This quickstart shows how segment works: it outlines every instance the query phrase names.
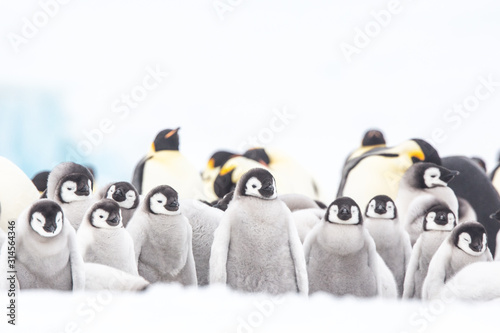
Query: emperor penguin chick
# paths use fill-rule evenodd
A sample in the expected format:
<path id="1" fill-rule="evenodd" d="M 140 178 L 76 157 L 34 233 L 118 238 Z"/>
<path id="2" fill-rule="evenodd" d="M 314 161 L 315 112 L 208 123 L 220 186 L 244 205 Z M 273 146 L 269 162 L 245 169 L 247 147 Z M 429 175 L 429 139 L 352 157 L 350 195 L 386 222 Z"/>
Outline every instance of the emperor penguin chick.
<path id="1" fill-rule="evenodd" d="M 85 276 L 84 263 L 78 249 L 74 230 L 65 218 L 62 208 L 55 201 L 43 199 L 34 203 L 21 213 L 16 222 L 16 228 L 15 243 L 16 247 L 15 264 L 17 281 L 21 289 L 45 289 L 83 291 L 85 283 Z M 9 271 L 8 260 L 7 241 L 0 252 L 0 275 L 4 274 Z M 0 288 L 6 279 L 2 277 L 0 283 Z"/>
<path id="2" fill-rule="evenodd" d="M 364 224 L 375 242 L 377 251 L 392 272 L 397 283 L 399 296 L 402 296 L 406 268 L 409 262 L 412 250 L 409 235 L 403 228 L 399 222 L 397 210 L 393 200 L 389 197 L 385 195 L 380 195 L 373 198 L 366 207 Z"/>
<path id="3" fill-rule="evenodd" d="M 57 165 L 50 173 L 48 177 L 47 192 L 47 198 L 56 201 L 62 208 L 66 217 L 76 231 L 82 221 L 84 215 L 89 206 L 93 203 L 93 187 L 94 179 L 89 169 L 81 165 L 71 162 L 64 162 Z"/>
<path id="4" fill-rule="evenodd" d="M 459 207 L 458 200 L 454 192 L 447 184 L 460 173 L 445 168 L 432 163 L 424 162 L 415 164 L 406 171 L 400 183 L 396 202 L 400 215 L 403 219 L 403 224 L 405 229 L 409 234 L 413 245 L 422 231 L 422 225 L 421 221 L 416 221 L 413 217 L 426 211 L 426 209 L 421 209 L 430 201 L 438 201 L 447 205 L 451 210 L 455 216 L 459 216 Z"/>
<path id="5" fill-rule="evenodd" d="M 394 296 L 397 296 L 397 287 L 394 278 L 383 261 L 377 253 L 374 241 L 367 231 L 363 226 L 363 220 L 361 211 L 355 201 L 348 197 L 341 197 L 332 202 L 328 208 L 323 219 L 307 236 L 304 243 L 304 249 L 309 280 L 309 292 L 325 291 L 338 296 L 351 295 L 359 297 L 371 297 L 383 294 L 386 275 L 384 269 L 389 272 Z"/>
<path id="6" fill-rule="evenodd" d="M 210 266 L 210 283 L 224 283 L 234 289 L 249 292 L 266 292 L 272 294 L 280 294 L 290 292 L 297 292 L 308 295 L 308 287 L 306 267 L 301 243 L 291 216 L 291 212 L 282 201 L 277 198 L 276 183 L 274 178 L 270 172 L 261 168 L 256 168 L 248 171 L 238 180 L 233 199 L 225 212 L 215 233 L 211 251 Z"/>
<path id="7" fill-rule="evenodd" d="M 439 297 L 441 291 L 446 282 L 451 279 L 454 275 L 464 267 L 474 262 L 487 261 L 492 261 L 492 257 L 487 245 L 487 240 L 486 231 L 483 225 L 477 222 L 464 222 L 455 227 L 451 233 L 438 249 L 430 262 L 427 275 L 424 281 L 422 289 L 422 298 L 428 300 Z"/>
<path id="8" fill-rule="evenodd" d="M 77 238 L 81 254 L 85 262 L 107 265 L 121 270 L 130 274 L 138 275 L 137 266 L 135 260 L 134 245 L 131 237 L 127 230 L 123 226 L 120 207 L 118 203 L 110 199 L 102 199 L 90 207 L 85 215 L 84 220 L 77 233 Z"/>
<path id="9" fill-rule="evenodd" d="M 140 197 L 138 192 L 132 184 L 128 182 L 117 182 L 106 185 L 103 189 L 99 191 L 99 199 L 107 198 L 116 201 L 119 205 L 121 209 L 123 227 L 124 226 L 125 228 L 132 217 L 140 202 Z"/>
<path id="10" fill-rule="evenodd" d="M 187 219 L 180 211 L 177 192 L 171 187 L 167 185 L 161 185 L 152 189 L 146 196 L 127 227 L 134 242 L 136 261 L 138 265 L 139 274 L 151 283 L 160 282 L 176 282 L 186 285 L 197 285 L 197 280 L 195 264 L 192 247 L 192 228 Z"/>
<path id="11" fill-rule="evenodd" d="M 405 278 L 403 298 L 415 298 L 420 299 L 422 296 L 422 286 L 427 273 L 430 261 L 439 247 L 449 235 L 451 231 L 456 225 L 456 218 L 452 211 L 445 205 L 438 205 L 433 207 L 427 212 L 423 221 L 423 230 L 413 247 Z"/>

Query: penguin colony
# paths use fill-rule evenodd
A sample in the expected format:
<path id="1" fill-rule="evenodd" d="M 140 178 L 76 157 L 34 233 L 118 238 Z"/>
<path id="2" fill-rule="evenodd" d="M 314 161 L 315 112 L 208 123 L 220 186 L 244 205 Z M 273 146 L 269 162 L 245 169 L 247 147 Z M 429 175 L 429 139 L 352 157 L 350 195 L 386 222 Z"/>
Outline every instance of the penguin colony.
<path id="1" fill-rule="evenodd" d="M 347 157 L 341 171 L 341 178 L 336 197 L 327 203 L 320 201 L 326 197 L 312 176 L 296 161 L 285 153 L 272 149 L 256 147 L 245 152 L 216 151 L 209 159 L 205 169 L 200 173 L 179 150 L 179 128 L 160 131 L 156 136 L 148 153 L 140 159 L 129 180 L 118 180 L 97 189 L 93 173 L 87 167 L 71 162 L 64 162 L 35 176 L 32 181 L 12 162 L 0 156 L 2 186 L 0 193 L 0 289 L 5 287 L 9 259 L 8 242 L 16 242 L 17 287 L 24 289 L 36 288 L 60 290 L 142 290 L 152 283 L 178 283 L 188 287 L 221 284 L 242 292 L 262 292 L 272 294 L 296 293 L 304 295 L 323 292 L 336 296 L 375 297 L 431 300 L 441 296 L 451 283 L 456 296 L 463 299 L 488 300 L 500 297 L 499 266 L 493 259 L 500 260 L 496 239 L 500 225 L 499 166 L 489 175 L 480 159 L 457 156 L 441 158 L 436 150 L 422 139 L 411 139 L 392 147 L 387 145 L 383 134 L 377 130 L 367 130 L 360 146 Z M 7 236 L 8 221 L 15 221 L 16 237 Z"/>

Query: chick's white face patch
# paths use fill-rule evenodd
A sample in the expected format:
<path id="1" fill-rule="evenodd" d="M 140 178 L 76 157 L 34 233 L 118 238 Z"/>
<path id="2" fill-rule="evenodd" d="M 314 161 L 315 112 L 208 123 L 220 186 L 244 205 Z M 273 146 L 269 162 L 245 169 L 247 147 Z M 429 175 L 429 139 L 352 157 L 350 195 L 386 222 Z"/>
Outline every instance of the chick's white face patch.
<path id="1" fill-rule="evenodd" d="M 121 211 L 120 214 L 120 222 L 117 226 L 112 226 L 107 223 L 107 219 L 109 218 L 109 212 L 103 209 L 99 208 L 92 213 L 91 218 L 92 225 L 97 228 L 109 229 L 118 228 L 122 227 L 121 216 Z"/>
<path id="2" fill-rule="evenodd" d="M 262 195 L 258 191 L 262 188 L 262 184 L 256 177 L 252 177 L 246 182 L 245 187 L 245 194 L 249 196 L 253 196 L 257 197 L 262 198 Z"/>
<path id="3" fill-rule="evenodd" d="M 394 219 L 395 217 L 395 206 L 393 202 L 389 201 L 385 204 L 386 213 L 380 214 L 375 211 L 376 209 L 376 200 L 371 200 L 369 204 L 368 203 L 368 208 L 366 214 L 366 216 L 371 218 L 378 219 Z"/>
<path id="4" fill-rule="evenodd" d="M 32 213 L 32 216 L 30 222 L 32 229 L 40 235 L 44 237 L 50 238 L 56 236 L 61 232 L 63 224 L 63 216 L 62 212 L 57 212 L 55 219 L 56 228 L 51 232 L 44 229 L 46 225 L 47 221 L 43 214 L 39 212 Z"/>
<path id="5" fill-rule="evenodd" d="M 450 231 L 454 228 L 455 224 L 455 219 L 454 214 L 450 213 L 447 216 L 447 223 L 444 225 L 437 224 L 435 220 L 437 215 L 436 212 L 429 212 L 425 218 L 426 222 L 426 229 L 430 231 L 430 230 L 439 231 Z"/>
<path id="6" fill-rule="evenodd" d="M 472 256 L 480 256 L 485 252 L 487 244 L 486 241 L 486 234 L 483 234 L 482 241 L 482 245 L 480 250 L 478 251 L 471 249 L 470 245 L 472 241 L 471 236 L 466 232 L 462 232 L 459 236 L 459 238 L 457 246 L 466 253 Z"/>
<path id="7" fill-rule="evenodd" d="M 107 192 L 106 198 L 111 199 L 113 199 L 112 196 L 114 193 L 116 189 L 115 185 L 114 185 L 110 186 L 110 187 Z"/>
<path id="8" fill-rule="evenodd" d="M 133 207 L 136 200 L 136 195 L 134 191 L 133 190 L 129 190 L 126 194 L 126 198 L 124 201 L 120 202 L 119 203 L 120 207 L 127 209 L 131 209 Z"/>
<path id="9" fill-rule="evenodd" d="M 166 215 L 177 215 L 181 213 L 180 209 L 176 211 L 170 211 L 165 208 L 165 206 L 167 203 L 167 198 L 164 194 L 160 193 L 156 193 L 150 197 L 150 209 L 153 213 L 157 214 Z"/>
<path id="10" fill-rule="evenodd" d="M 343 220 L 338 217 L 339 209 L 340 208 L 336 205 L 332 205 L 329 210 L 328 212 L 328 216 L 327 220 L 338 224 L 354 225 L 359 224 L 360 221 L 359 216 L 360 218 L 360 213 L 357 207 L 355 206 L 351 206 L 350 208 L 351 216 L 352 217 L 347 220 Z"/>
<path id="11" fill-rule="evenodd" d="M 425 185 L 429 188 L 437 187 L 438 186 L 442 186 L 446 187 L 447 185 L 448 184 L 440 179 L 441 175 L 441 173 L 439 169 L 434 167 L 432 167 L 425 170 L 424 175 L 424 179 Z"/>

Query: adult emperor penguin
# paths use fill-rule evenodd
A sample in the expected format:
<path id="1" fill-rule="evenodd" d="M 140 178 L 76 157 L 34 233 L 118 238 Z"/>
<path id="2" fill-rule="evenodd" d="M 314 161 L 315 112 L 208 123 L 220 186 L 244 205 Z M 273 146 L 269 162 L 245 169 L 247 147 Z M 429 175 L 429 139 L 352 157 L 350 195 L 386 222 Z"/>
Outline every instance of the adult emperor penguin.
<path id="1" fill-rule="evenodd" d="M 371 150 L 375 148 L 386 148 L 386 141 L 383 134 L 380 130 L 375 129 L 371 129 L 366 131 L 363 137 L 360 147 L 352 152 L 349 156 L 346 161 L 358 157 Z"/>
<path id="2" fill-rule="evenodd" d="M 500 162 L 492 171 L 490 174 L 490 178 L 493 185 L 497 192 L 500 194 Z"/>
<path id="3" fill-rule="evenodd" d="M 151 283 L 160 282 L 176 282 L 186 285 L 197 285 L 196 271 L 192 248 L 192 228 L 187 219 L 181 212 L 179 207 L 178 194 L 173 188 L 167 185 L 161 185 L 152 189 L 143 200 L 140 207 L 136 212 L 127 227 L 134 242 L 139 274 Z"/>
<path id="4" fill-rule="evenodd" d="M 8 221 L 15 220 L 26 207 L 38 199 L 40 195 L 37 189 L 30 179 L 22 170 L 9 160 L 4 157 L 0 156 L 0 202 L 2 213 L 0 219 L 0 228 L 7 232 Z"/>
<path id="5" fill-rule="evenodd" d="M 97 196 L 99 200 L 104 198 L 111 199 L 117 202 L 121 208 L 122 220 L 123 226 L 126 227 L 136 210 L 139 205 L 140 201 L 140 197 L 138 192 L 132 184 L 128 182 L 116 182 L 107 185 L 101 189 Z"/>
<path id="6" fill-rule="evenodd" d="M 280 294 L 290 292 L 297 292 L 308 295 L 308 285 L 306 267 L 301 243 L 292 219 L 291 213 L 284 203 L 277 198 L 276 183 L 274 178 L 270 172 L 261 168 L 255 168 L 245 173 L 238 182 L 234 194 L 233 200 L 227 209 L 215 233 L 211 251 L 210 266 L 210 283 L 224 283 L 234 289 L 249 292 L 266 292 L 272 294 Z"/>
<path id="7" fill-rule="evenodd" d="M 79 291 L 84 290 L 85 278 L 84 263 L 77 247 L 75 232 L 66 219 L 62 209 L 56 202 L 45 198 L 35 202 L 22 212 L 16 222 L 15 245 L 16 243 L 15 268 L 17 272 L 17 280 L 21 289 L 30 289 L 35 288 Z M 0 255 L 0 275 L 12 270 L 7 268 L 7 253 L 6 248 L 9 243 L 5 242 Z M 3 277 L 0 283 L 6 281 Z"/>
<path id="8" fill-rule="evenodd" d="M 457 170 L 462 174 L 449 184 L 458 197 L 461 197 L 468 201 L 474 210 L 477 216 L 477 220 L 484 226 L 487 232 L 488 239 L 488 243 L 491 253 L 495 253 L 496 249 L 496 236 L 500 228 L 500 224 L 495 220 L 490 217 L 492 212 L 500 207 L 500 197 L 491 182 L 489 178 L 477 163 L 467 157 L 461 156 L 452 156 L 443 158 L 442 165 L 449 169 Z"/>
<path id="9" fill-rule="evenodd" d="M 46 191 L 47 187 L 48 177 L 50 173 L 50 171 L 42 171 L 33 176 L 31 180 L 36 187 L 40 194 L 41 195 Z"/>
<path id="10" fill-rule="evenodd" d="M 437 200 L 447 205 L 452 211 L 455 216 L 459 216 L 459 210 L 457 197 L 452 189 L 447 184 L 456 177 L 460 172 L 448 169 L 432 163 L 417 163 L 410 167 L 400 181 L 398 195 L 396 199 L 396 204 L 400 213 L 403 218 L 403 223 L 405 230 L 409 233 L 412 244 L 415 243 L 422 230 L 422 224 L 419 220 L 416 224 L 414 216 L 424 211 L 425 206 L 430 202 Z"/>
<path id="11" fill-rule="evenodd" d="M 189 198 L 204 199 L 202 180 L 199 172 L 179 150 L 179 136 L 178 132 L 180 128 L 174 129 L 166 129 L 159 132 L 156 136 L 149 152 L 137 165 L 134 171 L 132 183 L 142 195 L 147 193 L 152 189 L 160 185 L 169 185 L 176 189 L 180 198 Z"/>
<path id="12" fill-rule="evenodd" d="M 196 267 L 196 273 L 199 286 L 209 285 L 209 265 L 211 249 L 214 237 L 214 233 L 219 224 L 219 221 L 223 218 L 224 211 L 207 205 L 197 200 L 189 199 L 185 199 L 180 202 L 181 212 L 188 220 L 192 228 L 193 233 L 192 240 L 193 254 Z"/>
<path id="13" fill-rule="evenodd" d="M 500 210 L 498 210 L 498 211 L 490 215 L 490 219 L 491 218 L 499 222 L 500 222 Z M 500 248 L 496 248 L 496 250 L 494 254 L 494 257 L 496 261 L 500 261 Z M 496 241 L 497 243 L 500 242 L 500 232 L 498 232 L 496 236 Z"/>
<path id="14" fill-rule="evenodd" d="M 204 189 L 204 193 L 208 201 L 213 201 L 219 198 L 214 190 L 214 183 L 222 167 L 230 158 L 235 157 L 240 155 L 235 153 L 227 151 L 216 151 L 210 158 L 202 174 L 202 178 Z"/>
<path id="15" fill-rule="evenodd" d="M 439 247 L 448 236 L 452 230 L 456 225 L 456 218 L 453 212 L 445 205 L 438 205 L 433 207 L 427 212 L 423 221 L 423 230 L 416 242 L 413 248 L 405 277 L 404 286 L 403 298 L 415 298 L 420 299 L 422 296 L 422 286 L 427 273 L 430 261 Z"/>
<path id="16" fill-rule="evenodd" d="M 77 230 L 82 221 L 84 214 L 93 202 L 93 187 L 94 179 L 89 169 L 79 164 L 71 162 L 63 162 L 54 167 L 48 177 L 47 192 L 47 198 L 55 201 L 61 206 L 69 223 Z"/>
<path id="17" fill-rule="evenodd" d="M 393 274 L 397 284 L 399 296 L 402 296 L 404 280 L 407 266 L 409 262 L 412 250 L 409 235 L 403 228 L 399 221 L 397 208 L 393 200 L 387 196 L 383 195 L 379 195 L 374 197 L 366 207 L 364 224 L 375 242 L 376 249 Z"/>
<path id="18" fill-rule="evenodd" d="M 386 147 L 374 148 L 357 157 L 348 160 L 344 166 L 338 192 L 336 197 L 348 196 L 354 199 L 361 207 L 365 207 L 372 198 L 377 195 L 386 195 L 392 198 L 396 198 L 399 186 L 399 182 L 408 168 L 418 161 L 432 162 L 439 165 L 441 163 L 440 158 L 437 152 L 430 144 L 423 140 L 417 139 L 412 139 L 393 147 Z"/>
<path id="19" fill-rule="evenodd" d="M 486 231 L 482 224 L 475 222 L 464 222 L 457 225 L 440 246 L 432 258 L 430 262 L 427 274 L 422 287 L 422 298 L 428 300 L 439 297 L 440 293 L 446 282 L 452 278 L 456 273 L 466 266 L 474 262 L 487 261 L 492 261 L 492 257 L 487 245 L 487 238 Z"/>
<path id="20" fill-rule="evenodd" d="M 301 194 L 317 200 L 321 198 L 320 189 L 310 173 L 293 157 L 281 150 L 273 148 L 254 148 L 246 151 L 243 156 L 254 160 L 268 167 L 275 178 L 277 186 L 280 190 L 281 195 L 290 193 Z"/>
<path id="21" fill-rule="evenodd" d="M 304 250 L 309 280 L 309 292 L 325 291 L 339 296 L 352 295 L 359 297 L 390 296 L 384 293 L 384 283 L 388 283 L 384 271 L 389 271 L 390 281 L 393 297 L 397 297 L 397 288 L 394 278 L 383 261 L 377 253 L 375 243 L 363 225 L 362 213 L 355 201 L 347 197 L 341 197 L 331 203 L 322 221 L 307 236 L 304 243 Z"/>
<path id="22" fill-rule="evenodd" d="M 91 206 L 87 211 L 81 225 L 77 232 L 77 239 L 80 252 L 85 262 L 97 263 L 114 267 L 130 274 L 137 275 L 138 273 L 135 256 L 133 240 L 127 230 L 123 227 L 120 207 L 118 203 L 110 199 L 102 199 Z"/>

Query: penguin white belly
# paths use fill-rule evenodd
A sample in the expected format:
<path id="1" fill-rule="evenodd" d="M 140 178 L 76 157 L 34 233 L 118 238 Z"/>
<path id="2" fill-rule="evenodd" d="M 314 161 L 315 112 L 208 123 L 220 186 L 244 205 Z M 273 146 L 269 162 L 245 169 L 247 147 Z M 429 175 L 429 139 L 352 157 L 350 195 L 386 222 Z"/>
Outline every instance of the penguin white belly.
<path id="1" fill-rule="evenodd" d="M 204 198 L 202 191 L 203 187 L 200 174 L 188 160 L 177 151 L 163 151 L 155 153 L 151 159 L 147 160 L 144 167 L 142 187 L 142 193 L 146 194 L 153 188 L 159 185 L 168 185 L 174 188 L 178 193 L 180 198 L 187 198 L 200 199 Z"/>
<path id="2" fill-rule="evenodd" d="M 500 195 L 500 168 L 498 168 L 492 178 L 492 183 L 494 187 Z"/>
<path id="3" fill-rule="evenodd" d="M 235 213 L 231 227 L 231 236 L 226 267 L 227 273 L 227 284 L 233 288 L 238 290 L 252 292 L 267 292 L 273 294 L 278 294 L 298 291 L 295 267 L 290 248 L 287 220 L 281 215 L 279 210 L 273 213 L 263 208 L 258 216 L 259 220 L 251 220 L 247 218 L 250 213 L 239 207 L 235 202 L 231 207 L 231 212 Z M 285 210 L 285 205 L 280 202 Z"/>
<path id="4" fill-rule="evenodd" d="M 408 167 L 411 166 L 411 162 L 406 162 L 399 158 L 388 158 L 380 156 L 374 156 L 364 159 L 355 167 L 350 171 L 342 195 L 350 197 L 356 201 L 360 207 L 365 207 L 374 196 L 381 195 L 386 195 L 392 198 L 396 198 L 398 191 L 400 181 Z"/>
<path id="5" fill-rule="evenodd" d="M 0 155 L 0 206 L 1 210 L 0 217 L 0 228 L 7 232 L 8 220 L 15 220 L 25 208 L 40 197 L 39 193 L 32 181 L 24 174 L 24 172 L 13 163 Z"/>
<path id="6" fill-rule="evenodd" d="M 161 231 L 155 230 L 149 230 L 147 238 L 142 246 L 138 264 L 138 268 L 139 274 L 152 283 L 160 281 L 165 282 L 179 282 L 179 274 L 186 265 L 187 262 L 190 243 L 188 238 L 188 234 L 185 229 L 189 226 L 184 217 L 181 221 L 186 223 L 177 223 L 173 225 L 163 225 Z"/>

